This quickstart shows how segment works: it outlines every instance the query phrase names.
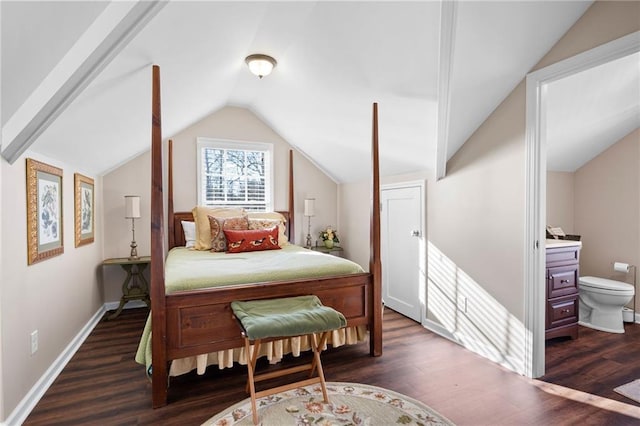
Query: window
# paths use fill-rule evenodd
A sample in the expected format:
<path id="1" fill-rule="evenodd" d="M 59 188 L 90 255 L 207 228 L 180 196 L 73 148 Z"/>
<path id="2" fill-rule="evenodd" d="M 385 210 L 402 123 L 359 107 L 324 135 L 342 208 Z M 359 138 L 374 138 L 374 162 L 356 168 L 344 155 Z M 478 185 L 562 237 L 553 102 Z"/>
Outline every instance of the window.
<path id="1" fill-rule="evenodd" d="M 231 142 L 205 138 L 197 138 L 197 151 L 198 173 L 197 181 L 198 191 L 198 205 L 217 207 L 243 207 L 250 211 L 273 211 L 272 192 L 273 194 L 272 177 L 273 145 L 268 143 Z"/>

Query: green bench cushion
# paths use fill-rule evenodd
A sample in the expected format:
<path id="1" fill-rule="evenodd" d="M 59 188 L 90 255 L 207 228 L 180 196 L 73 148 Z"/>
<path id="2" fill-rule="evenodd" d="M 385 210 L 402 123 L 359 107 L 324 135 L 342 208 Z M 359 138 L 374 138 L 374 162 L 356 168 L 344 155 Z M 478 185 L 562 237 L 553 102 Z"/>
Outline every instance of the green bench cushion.
<path id="1" fill-rule="evenodd" d="M 346 319 L 341 313 L 329 307 L 322 305 L 318 297 L 312 296 L 303 296 L 250 301 L 235 301 L 231 303 L 232 310 L 244 329 L 247 337 L 251 340 L 278 337 L 296 336 L 338 329 L 346 326 Z"/>

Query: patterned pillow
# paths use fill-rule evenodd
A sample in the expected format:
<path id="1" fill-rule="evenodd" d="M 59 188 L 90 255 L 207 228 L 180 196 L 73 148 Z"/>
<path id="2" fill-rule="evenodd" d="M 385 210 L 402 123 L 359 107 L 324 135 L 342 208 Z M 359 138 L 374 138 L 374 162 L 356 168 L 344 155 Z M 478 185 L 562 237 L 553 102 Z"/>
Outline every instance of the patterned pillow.
<path id="1" fill-rule="evenodd" d="M 227 250 L 227 242 L 225 237 L 224 230 L 248 230 L 249 225 L 247 215 L 232 217 L 221 217 L 208 216 L 211 230 L 211 252 L 223 252 Z"/>
<path id="2" fill-rule="evenodd" d="M 200 206 L 196 206 L 192 210 L 194 221 L 196 225 L 196 233 L 195 250 L 211 250 L 211 235 L 210 222 L 207 216 L 211 216 L 219 218 L 224 218 L 241 216 L 246 214 L 243 208 L 215 208 Z"/>
<path id="3" fill-rule="evenodd" d="M 249 229 L 268 229 L 277 226 L 279 230 L 278 240 L 281 248 L 289 243 L 285 232 L 286 227 L 285 225 L 284 218 L 278 213 L 261 213 L 249 212 L 248 215 L 249 225 Z M 265 214 L 277 215 L 282 218 L 264 217 L 255 217 L 258 215 L 267 215 Z"/>
<path id="4" fill-rule="evenodd" d="M 256 251 L 280 249 L 278 242 L 278 230 L 277 225 L 269 229 L 251 230 L 234 230 L 226 229 L 223 231 L 227 240 L 228 249 L 227 253 L 236 253 L 252 251 Z"/>

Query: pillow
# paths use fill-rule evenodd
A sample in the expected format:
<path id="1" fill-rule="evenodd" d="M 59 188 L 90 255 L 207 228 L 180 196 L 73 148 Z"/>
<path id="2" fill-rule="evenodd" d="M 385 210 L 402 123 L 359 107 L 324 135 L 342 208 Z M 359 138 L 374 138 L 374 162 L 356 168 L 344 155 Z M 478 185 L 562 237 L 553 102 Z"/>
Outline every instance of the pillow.
<path id="1" fill-rule="evenodd" d="M 248 212 L 249 222 L 249 229 L 265 229 L 270 228 L 277 224 L 279 231 L 278 240 L 280 247 L 282 247 L 288 244 L 288 239 L 286 233 L 286 225 L 285 227 L 286 219 L 282 214 L 277 212 Z"/>
<path id="2" fill-rule="evenodd" d="M 208 217 L 209 215 L 220 218 L 241 216 L 245 214 L 244 208 L 213 208 L 200 206 L 196 206 L 192 211 L 196 228 L 196 233 L 195 250 L 211 250 L 211 234 L 210 223 Z"/>
<path id="3" fill-rule="evenodd" d="M 272 250 L 281 248 L 278 244 L 278 227 L 274 227 L 269 229 L 249 230 L 225 230 L 223 231 L 227 240 L 228 253 L 236 253 L 253 251 Z"/>
<path id="4" fill-rule="evenodd" d="M 207 216 L 210 223 L 211 247 L 210 251 L 215 252 L 223 252 L 227 250 L 227 242 L 223 230 L 248 230 L 248 220 L 246 215 L 241 216 L 222 218 Z"/>
<path id="5" fill-rule="evenodd" d="M 186 242 L 185 247 L 188 248 L 193 248 L 195 245 L 196 236 L 196 232 L 195 223 L 190 221 L 181 221 L 184 234 L 185 242 Z"/>

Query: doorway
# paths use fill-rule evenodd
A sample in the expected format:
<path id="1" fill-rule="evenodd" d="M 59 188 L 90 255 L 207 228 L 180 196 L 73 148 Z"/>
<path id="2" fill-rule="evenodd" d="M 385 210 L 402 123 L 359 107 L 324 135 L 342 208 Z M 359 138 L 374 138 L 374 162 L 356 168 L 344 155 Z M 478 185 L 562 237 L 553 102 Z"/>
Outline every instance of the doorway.
<path id="1" fill-rule="evenodd" d="M 545 94 L 549 83 L 567 77 L 585 70 L 640 51 L 640 32 L 636 32 L 536 71 L 528 75 L 526 81 L 526 153 L 527 161 L 526 180 L 525 259 L 525 326 L 530 332 L 525 335 L 525 352 L 526 356 L 525 373 L 528 377 L 541 377 L 545 372 L 545 288 L 544 284 L 545 256 L 544 246 L 546 221 L 546 139 Z"/>
<path id="2" fill-rule="evenodd" d="M 424 223 L 424 182 L 419 181 L 393 185 L 382 185 L 381 190 L 381 256 L 384 267 L 382 277 L 383 300 L 386 306 L 417 322 L 421 322 L 425 311 L 425 288 Z"/>

